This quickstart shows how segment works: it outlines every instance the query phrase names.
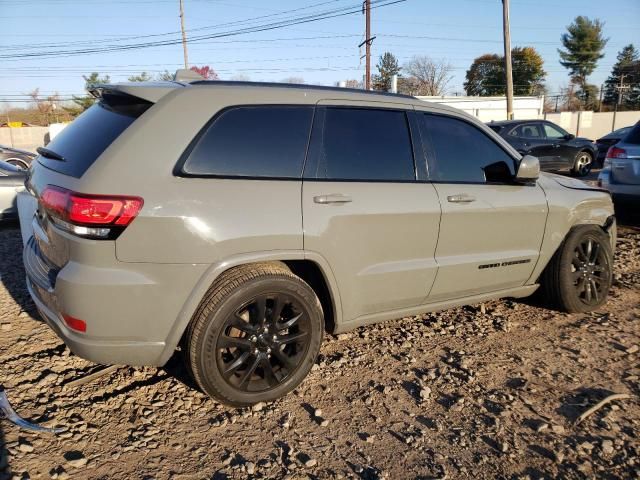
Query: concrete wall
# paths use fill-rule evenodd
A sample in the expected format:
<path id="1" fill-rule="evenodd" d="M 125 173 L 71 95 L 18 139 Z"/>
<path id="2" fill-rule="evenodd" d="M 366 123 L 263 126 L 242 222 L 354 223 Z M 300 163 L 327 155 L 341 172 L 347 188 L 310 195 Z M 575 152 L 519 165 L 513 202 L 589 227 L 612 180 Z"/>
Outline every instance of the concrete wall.
<path id="1" fill-rule="evenodd" d="M 595 140 L 607 134 L 616 129 L 633 125 L 640 120 L 640 111 L 627 111 L 623 112 L 617 112 L 614 126 L 613 119 L 614 116 L 613 112 L 592 113 L 590 123 L 589 120 L 589 112 L 573 112 L 551 113 L 544 114 L 541 118 L 544 118 L 559 125 L 569 132 L 579 136 Z"/>
<path id="2" fill-rule="evenodd" d="M 35 152 L 36 148 L 45 144 L 45 135 L 47 135 L 49 131 L 49 127 L 43 127 L 34 126 L 30 127 L 16 127 L 18 128 L 4 127 L 0 128 L 0 144 L 3 145 L 18 148 Z"/>
<path id="3" fill-rule="evenodd" d="M 505 96 L 489 97 L 431 96 L 416 97 L 421 100 L 445 105 L 457 108 L 477 117 L 484 122 L 506 120 L 506 100 Z M 514 98 L 513 106 L 514 110 L 514 118 L 521 119 L 540 118 L 544 109 L 544 96 L 520 96 Z"/>

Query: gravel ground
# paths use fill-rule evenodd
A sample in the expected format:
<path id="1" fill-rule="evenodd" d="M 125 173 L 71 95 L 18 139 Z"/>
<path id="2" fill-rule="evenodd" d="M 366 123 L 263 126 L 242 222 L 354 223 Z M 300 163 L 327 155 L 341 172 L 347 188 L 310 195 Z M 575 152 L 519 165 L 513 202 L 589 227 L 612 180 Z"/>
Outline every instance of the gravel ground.
<path id="1" fill-rule="evenodd" d="M 608 304 L 596 313 L 568 315 L 527 303 L 505 300 L 394 321 L 335 336 L 327 335 L 314 370 L 296 392 L 274 403 L 240 411 L 220 406 L 194 388 L 177 361 L 165 369 L 124 367 L 89 384 L 70 388 L 69 382 L 100 368 L 72 355 L 39 319 L 24 287 L 19 230 L 14 226 L 0 227 L 0 379 L 18 413 L 36 422 L 65 429 L 58 435 L 24 433 L 8 422 L 0 422 L 0 478 L 198 479 L 249 478 L 530 478 L 640 478 L 640 351 L 640 230 L 621 228 L 616 259 L 615 282 Z M 578 424 L 575 419 L 593 405 L 613 392 L 631 394 L 630 398 L 609 403 Z"/>

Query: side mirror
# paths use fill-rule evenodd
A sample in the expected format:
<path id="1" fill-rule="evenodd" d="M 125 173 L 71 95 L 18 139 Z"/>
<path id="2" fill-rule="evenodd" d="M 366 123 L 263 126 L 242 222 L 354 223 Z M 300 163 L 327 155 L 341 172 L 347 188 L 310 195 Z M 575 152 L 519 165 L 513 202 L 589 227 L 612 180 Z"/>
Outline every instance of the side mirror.
<path id="1" fill-rule="evenodd" d="M 515 180 L 520 182 L 527 183 L 533 182 L 539 178 L 540 170 L 540 165 L 539 160 L 537 157 L 529 155 L 525 155 L 521 160 L 518 167 Z"/>
<path id="2" fill-rule="evenodd" d="M 566 134 L 563 138 L 568 141 L 571 140 L 573 140 L 575 137 L 575 135 L 568 133 L 570 134 Z"/>

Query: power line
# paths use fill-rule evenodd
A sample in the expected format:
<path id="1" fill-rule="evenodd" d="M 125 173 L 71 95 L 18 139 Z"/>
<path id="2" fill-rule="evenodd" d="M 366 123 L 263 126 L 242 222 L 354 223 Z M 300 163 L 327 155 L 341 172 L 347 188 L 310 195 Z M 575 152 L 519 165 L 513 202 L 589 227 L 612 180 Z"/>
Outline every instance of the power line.
<path id="1" fill-rule="evenodd" d="M 351 6 L 315 13 L 308 15 L 288 18 L 270 23 L 245 27 L 225 32 L 194 36 L 189 40 L 193 43 L 200 42 L 204 40 L 222 38 L 250 33 L 255 33 L 283 28 L 294 25 L 303 24 L 359 13 L 359 4 L 358 7 Z M 174 45 L 182 41 L 178 39 L 168 39 L 141 43 L 118 45 L 111 45 L 101 48 L 88 48 L 73 50 L 62 50 L 46 52 L 23 52 L 0 55 L 1 59 L 22 58 L 28 57 L 37 58 L 50 58 L 62 56 L 71 56 L 95 53 L 99 53 L 128 50 L 170 45 Z M 373 0 L 374 8 L 378 8 L 404 2 L 408 0 Z M 194 31 L 220 27 L 218 26 L 210 26 L 190 30 Z M 231 22 L 227 25 L 237 24 L 239 22 Z M 153 36 L 161 36 L 167 34 L 154 34 Z"/>

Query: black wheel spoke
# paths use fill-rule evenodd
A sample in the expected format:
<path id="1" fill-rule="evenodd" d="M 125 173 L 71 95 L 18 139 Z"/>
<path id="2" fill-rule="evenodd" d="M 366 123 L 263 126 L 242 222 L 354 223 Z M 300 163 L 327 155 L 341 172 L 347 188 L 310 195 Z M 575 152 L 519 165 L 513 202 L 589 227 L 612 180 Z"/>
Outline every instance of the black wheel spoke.
<path id="1" fill-rule="evenodd" d="M 248 352 L 244 352 L 233 360 L 229 365 L 224 365 L 226 367 L 222 373 L 225 378 L 229 378 L 233 373 L 245 363 L 251 354 Z"/>
<path id="2" fill-rule="evenodd" d="M 278 323 L 280 319 L 283 309 L 286 306 L 287 300 L 283 295 L 277 295 L 273 300 L 273 308 L 271 314 L 270 320 L 274 325 Z"/>
<path id="3" fill-rule="evenodd" d="M 229 322 L 229 326 L 246 333 L 251 333 L 255 331 L 256 327 L 252 325 L 248 322 L 237 312 L 236 312 Z"/>
<path id="4" fill-rule="evenodd" d="M 270 359 L 265 357 L 262 361 L 262 366 L 264 374 L 264 377 L 267 383 L 271 387 L 278 386 L 279 382 L 274 373 L 271 363 Z"/>
<path id="5" fill-rule="evenodd" d="M 294 326 L 302 316 L 301 312 L 290 319 L 280 323 L 276 324 L 276 328 L 279 330 L 285 330 L 290 328 Z"/>
<path id="6" fill-rule="evenodd" d="M 255 357 L 253 361 L 249 366 L 243 373 L 238 384 L 241 388 L 242 387 L 247 384 L 254 373 L 261 361 L 260 357 Z"/>
<path id="7" fill-rule="evenodd" d="M 600 248 L 601 248 L 599 243 L 595 243 L 593 248 L 592 255 L 590 259 L 591 262 L 595 264 L 598 260 L 599 258 Z"/>
<path id="8" fill-rule="evenodd" d="M 280 349 L 275 349 L 272 353 L 280 364 L 285 368 L 290 371 L 295 367 L 295 362 L 293 358 L 289 356 Z"/>
<path id="9" fill-rule="evenodd" d="M 257 326 L 261 326 L 264 324 L 266 311 L 266 297 L 259 297 L 252 306 L 250 310 L 250 317 L 253 324 Z"/>
<path id="10" fill-rule="evenodd" d="M 278 337 L 277 342 L 281 344 L 288 344 L 294 342 L 296 342 L 306 337 L 309 334 L 306 332 L 295 332 L 297 333 L 292 333 L 284 335 Z"/>
<path id="11" fill-rule="evenodd" d="M 590 282 L 591 289 L 594 299 L 597 303 L 598 300 L 599 302 L 598 291 L 597 287 L 593 279 L 590 279 L 589 284 Z"/>
<path id="12" fill-rule="evenodd" d="M 238 348 L 242 350 L 250 350 L 252 347 L 252 343 L 246 338 L 234 337 L 223 335 L 220 339 L 218 343 L 218 347 L 222 349 L 231 348 Z"/>

